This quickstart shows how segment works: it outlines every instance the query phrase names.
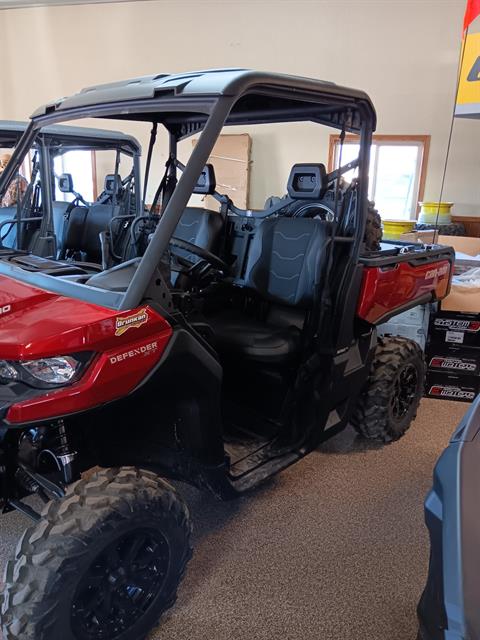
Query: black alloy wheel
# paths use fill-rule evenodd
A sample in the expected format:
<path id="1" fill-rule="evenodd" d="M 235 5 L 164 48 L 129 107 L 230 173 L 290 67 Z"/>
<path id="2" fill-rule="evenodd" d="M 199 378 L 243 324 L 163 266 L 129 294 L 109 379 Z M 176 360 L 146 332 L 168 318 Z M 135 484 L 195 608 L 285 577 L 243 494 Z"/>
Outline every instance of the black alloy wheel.
<path id="1" fill-rule="evenodd" d="M 140 529 L 129 532 L 110 544 L 92 563 L 78 586 L 72 604 L 72 631 L 79 640 L 114 640 L 132 626 L 144 615 L 163 586 L 168 571 L 171 554 L 167 540 L 160 531 L 149 529 Z"/>

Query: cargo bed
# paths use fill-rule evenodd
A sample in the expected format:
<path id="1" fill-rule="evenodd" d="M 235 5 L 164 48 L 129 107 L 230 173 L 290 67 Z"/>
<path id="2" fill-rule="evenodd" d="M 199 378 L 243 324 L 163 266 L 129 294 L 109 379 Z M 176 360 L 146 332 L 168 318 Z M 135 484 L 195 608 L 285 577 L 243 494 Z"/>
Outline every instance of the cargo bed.
<path id="1" fill-rule="evenodd" d="M 382 242 L 380 250 L 360 257 L 360 261 L 364 266 L 362 289 L 357 310 L 358 316 L 372 324 L 379 324 L 387 321 L 392 317 L 417 305 L 443 299 L 449 292 L 455 254 L 452 247 L 437 245 L 412 244 L 399 242 Z"/>

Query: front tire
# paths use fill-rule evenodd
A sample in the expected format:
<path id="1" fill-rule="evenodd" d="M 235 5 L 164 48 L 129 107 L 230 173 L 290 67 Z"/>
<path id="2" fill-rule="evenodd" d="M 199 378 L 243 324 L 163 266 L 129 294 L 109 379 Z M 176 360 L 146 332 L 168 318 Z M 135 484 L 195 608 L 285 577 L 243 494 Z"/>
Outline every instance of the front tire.
<path id="1" fill-rule="evenodd" d="M 425 374 L 425 364 L 422 350 L 416 342 L 402 337 L 386 337 L 379 338 L 367 383 L 359 399 L 351 421 L 358 433 L 368 439 L 386 442 L 397 440 L 405 434 L 415 417 L 423 393 Z"/>
<path id="2" fill-rule="evenodd" d="M 42 519 L 24 533 L 17 547 L 15 558 L 7 564 L 1 615 L 4 640 L 141 640 L 153 628 L 164 611 L 173 605 L 178 587 L 191 554 L 190 538 L 191 527 L 187 508 L 175 490 L 153 473 L 135 468 L 125 467 L 100 471 L 87 480 L 81 480 L 70 487 L 64 499 L 49 503 L 42 514 Z"/>

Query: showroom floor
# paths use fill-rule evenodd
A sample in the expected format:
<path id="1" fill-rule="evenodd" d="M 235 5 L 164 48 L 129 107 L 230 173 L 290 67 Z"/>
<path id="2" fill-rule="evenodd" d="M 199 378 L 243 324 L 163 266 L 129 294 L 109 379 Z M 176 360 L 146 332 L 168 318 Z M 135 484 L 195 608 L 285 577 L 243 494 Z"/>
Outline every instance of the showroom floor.
<path id="1" fill-rule="evenodd" d="M 417 420 L 403 440 L 385 448 L 365 444 L 349 429 L 251 495 L 235 502 L 221 503 L 190 488 L 181 487 L 190 506 L 195 526 L 195 552 L 175 606 L 152 636 L 152 640 L 225 640 L 229 638 L 256 640 L 414 640 L 416 635 L 415 609 L 424 581 L 428 555 L 427 533 L 423 526 L 423 498 L 430 484 L 433 465 L 468 405 L 423 399 Z M 0 564 L 11 554 L 25 522 L 20 515 L 10 514 L 2 518 L 0 528 Z"/>

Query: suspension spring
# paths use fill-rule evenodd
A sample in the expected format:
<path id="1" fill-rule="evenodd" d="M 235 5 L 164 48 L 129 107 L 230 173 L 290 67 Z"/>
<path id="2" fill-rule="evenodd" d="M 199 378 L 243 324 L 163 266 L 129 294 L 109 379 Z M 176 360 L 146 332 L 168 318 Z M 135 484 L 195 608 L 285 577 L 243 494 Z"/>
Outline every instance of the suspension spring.
<path id="1" fill-rule="evenodd" d="M 71 453 L 70 451 L 67 434 L 64 422 L 61 418 L 53 425 L 50 434 L 51 441 L 50 448 L 54 451 L 57 456 L 67 455 Z"/>
<path id="2" fill-rule="evenodd" d="M 43 450 L 43 454 L 49 454 L 54 457 L 58 468 L 62 475 L 63 483 L 68 484 L 80 478 L 77 462 L 77 452 L 71 449 L 64 421 L 61 419 L 51 425 L 48 435 L 48 448 Z"/>

